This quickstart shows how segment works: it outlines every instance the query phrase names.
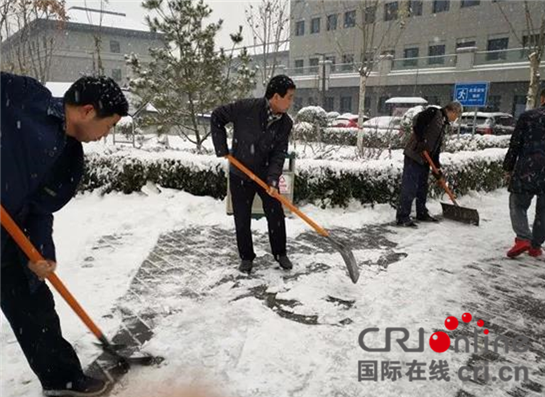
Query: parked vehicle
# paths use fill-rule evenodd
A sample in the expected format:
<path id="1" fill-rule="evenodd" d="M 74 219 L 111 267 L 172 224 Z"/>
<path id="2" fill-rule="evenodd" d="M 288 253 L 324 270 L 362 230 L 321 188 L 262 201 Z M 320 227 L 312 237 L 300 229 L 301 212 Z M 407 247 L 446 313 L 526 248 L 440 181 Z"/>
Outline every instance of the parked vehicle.
<path id="1" fill-rule="evenodd" d="M 334 120 L 331 122 L 330 127 L 339 128 L 357 128 L 358 126 L 358 115 L 353 114 L 349 113 L 346 113 L 339 116 Z M 368 120 L 370 118 L 365 117 L 365 120 Z"/>
<path id="2" fill-rule="evenodd" d="M 472 133 L 474 121 L 476 122 L 475 133 L 485 135 L 508 135 L 513 133 L 515 126 L 515 122 L 514 118 L 511 114 L 498 112 L 478 112 L 475 120 L 475 112 L 464 112 L 459 121 L 453 125 L 455 132 L 460 126 L 460 133 L 466 134 L 468 133 Z"/>
<path id="3" fill-rule="evenodd" d="M 366 121 L 363 124 L 363 133 L 376 132 L 392 132 L 401 133 L 401 123 L 402 117 L 392 116 L 379 116 Z"/>

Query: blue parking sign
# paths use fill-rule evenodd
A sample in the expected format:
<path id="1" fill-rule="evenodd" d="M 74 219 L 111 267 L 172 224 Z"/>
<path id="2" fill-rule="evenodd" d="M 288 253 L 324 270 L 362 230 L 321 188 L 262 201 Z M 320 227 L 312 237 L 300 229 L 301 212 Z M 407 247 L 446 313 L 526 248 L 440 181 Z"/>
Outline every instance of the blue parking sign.
<path id="1" fill-rule="evenodd" d="M 456 83 L 454 91 L 454 100 L 458 101 L 465 107 L 482 107 L 486 106 L 489 87 L 489 82 L 472 82 L 470 83 Z"/>

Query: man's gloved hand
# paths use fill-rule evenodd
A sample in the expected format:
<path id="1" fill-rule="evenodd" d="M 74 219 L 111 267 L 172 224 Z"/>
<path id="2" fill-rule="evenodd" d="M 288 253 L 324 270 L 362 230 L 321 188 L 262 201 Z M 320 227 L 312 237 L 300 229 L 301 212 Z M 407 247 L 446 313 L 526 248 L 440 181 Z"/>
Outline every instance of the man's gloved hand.
<path id="1" fill-rule="evenodd" d="M 438 180 L 438 181 L 444 177 L 443 173 L 441 169 L 438 169 L 437 172 L 432 172 L 432 173 L 436 180 Z"/>

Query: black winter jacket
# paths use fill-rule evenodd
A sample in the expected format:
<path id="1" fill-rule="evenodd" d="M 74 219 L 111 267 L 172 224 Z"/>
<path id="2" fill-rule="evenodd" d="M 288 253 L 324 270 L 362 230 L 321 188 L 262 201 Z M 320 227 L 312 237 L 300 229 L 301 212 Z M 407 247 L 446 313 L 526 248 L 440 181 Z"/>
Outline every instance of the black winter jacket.
<path id="1" fill-rule="evenodd" d="M 278 120 L 268 124 L 268 104 L 265 98 L 258 99 L 245 99 L 219 107 L 213 111 L 211 118 L 211 132 L 217 156 L 222 157 L 229 153 L 226 130 L 225 126 L 229 123 L 233 123 L 234 130 L 231 154 L 271 186 L 277 187 L 279 178 L 282 174 L 283 166 L 287 154 L 289 137 L 293 123 L 291 119 L 286 113 Z M 241 171 L 231 166 L 230 171 L 243 178 L 248 179 Z"/>
<path id="2" fill-rule="evenodd" d="M 427 150 L 435 164 L 439 168 L 441 167 L 440 160 L 440 154 L 446 127 L 449 123 L 446 114 L 443 109 L 439 109 L 435 107 L 429 107 L 418 114 L 415 118 L 413 124 L 413 132 L 403 153 L 408 157 L 422 165 L 427 165 L 427 163 L 421 154 L 423 150 Z"/>
<path id="3" fill-rule="evenodd" d="M 512 136 L 509 149 L 504 160 L 503 168 L 507 172 L 513 172 L 509 187 L 509 191 L 513 193 L 523 193 L 540 195 L 545 194 L 545 105 L 538 108 L 524 112 L 519 118 Z"/>

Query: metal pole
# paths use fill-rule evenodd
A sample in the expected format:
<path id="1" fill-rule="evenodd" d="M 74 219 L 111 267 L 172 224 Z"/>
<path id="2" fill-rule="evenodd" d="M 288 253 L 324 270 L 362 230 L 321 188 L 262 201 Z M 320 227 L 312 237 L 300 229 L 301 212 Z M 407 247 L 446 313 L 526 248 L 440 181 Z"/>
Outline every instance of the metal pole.
<path id="1" fill-rule="evenodd" d="M 476 124 L 477 114 L 478 108 L 475 108 L 473 123 L 472 135 L 475 135 L 476 129 Z"/>
<path id="2" fill-rule="evenodd" d="M 324 109 L 325 111 L 326 107 L 326 80 L 325 82 L 326 74 L 326 69 L 325 71 L 326 66 L 325 61 L 326 61 L 325 57 L 325 53 L 322 57 L 322 106 Z"/>

